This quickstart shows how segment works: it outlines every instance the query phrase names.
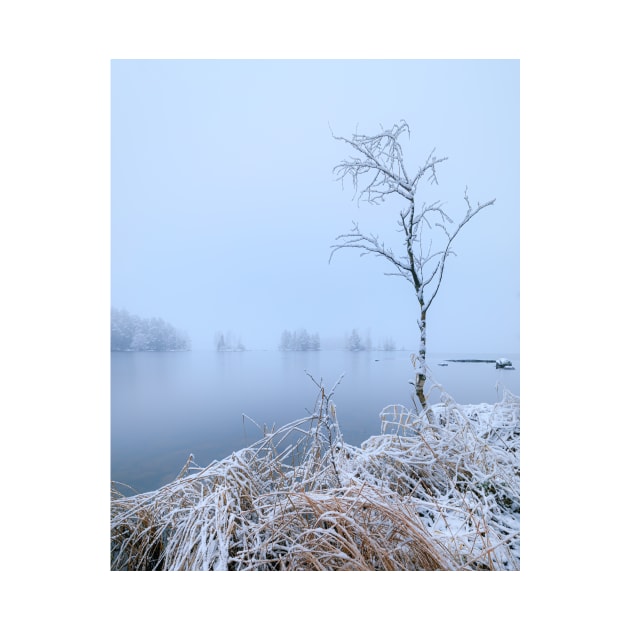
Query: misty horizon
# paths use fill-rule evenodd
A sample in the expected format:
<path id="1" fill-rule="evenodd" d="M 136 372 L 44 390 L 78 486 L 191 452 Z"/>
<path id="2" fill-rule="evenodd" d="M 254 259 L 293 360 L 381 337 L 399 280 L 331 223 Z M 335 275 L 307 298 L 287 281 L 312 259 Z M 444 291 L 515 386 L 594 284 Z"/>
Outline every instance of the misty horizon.
<path id="1" fill-rule="evenodd" d="M 418 306 L 412 287 L 403 279 L 385 275 L 393 271 L 381 260 L 344 250 L 328 261 L 336 238 L 357 223 L 395 249 L 400 247 L 397 219 L 400 206 L 358 204 L 351 189 L 337 180 L 332 170 L 350 151 L 332 136 L 374 132 L 405 119 L 412 133 L 403 138 L 405 161 L 413 171 L 432 152 L 449 158 L 438 169 L 438 185 L 420 187 L 419 197 L 429 203 L 439 200 L 456 221 L 465 209 L 463 198 L 466 188 L 474 204 L 496 197 L 496 204 L 477 215 L 457 238 L 437 297 L 428 314 L 427 352 L 510 353 L 519 352 L 519 62 L 514 60 L 482 61 L 164 61 L 114 60 L 112 64 L 111 305 L 142 317 L 160 317 L 190 337 L 193 349 L 212 349 L 217 331 L 232 331 L 248 349 L 276 349 L 283 330 L 305 329 L 320 334 L 322 347 L 339 342 L 354 329 L 371 336 L 374 345 L 388 336 L 411 352 L 418 350 Z M 383 91 L 364 93 L 374 76 L 387 77 Z"/>
<path id="2" fill-rule="evenodd" d="M 279 350 L 288 352 L 303 351 L 287 348 L 282 348 L 282 337 L 285 332 L 296 333 L 303 331 L 318 336 L 319 340 L 319 347 L 314 349 L 310 348 L 306 351 L 347 350 L 352 351 L 348 346 L 349 339 L 355 331 L 360 338 L 361 344 L 365 346 L 356 351 L 384 351 L 388 352 L 405 351 L 414 352 L 415 348 L 413 344 L 400 344 L 393 335 L 388 335 L 374 339 L 370 329 L 362 331 L 355 328 L 342 334 L 330 334 L 326 336 L 320 335 L 318 330 L 307 331 L 302 327 L 291 329 L 284 329 L 278 333 L 276 345 L 257 344 L 255 340 L 251 343 L 247 343 L 247 336 L 231 330 L 215 331 L 211 342 L 208 335 L 204 336 L 204 343 L 197 345 L 184 328 L 174 327 L 176 332 L 186 338 L 189 342 L 189 347 L 182 350 L 206 350 L 226 351 L 230 350 L 249 351 L 262 351 Z M 481 355 L 519 354 L 518 350 L 495 349 L 476 352 Z M 131 315 L 145 320 L 160 319 L 159 315 L 145 316 L 140 316 L 125 309 L 119 309 L 113 306 L 112 311 L 124 311 Z M 225 350 L 217 348 L 217 339 L 219 335 L 225 338 Z M 429 354 L 443 354 L 450 351 L 429 348 Z M 476 354 L 467 351 L 462 354 Z"/>

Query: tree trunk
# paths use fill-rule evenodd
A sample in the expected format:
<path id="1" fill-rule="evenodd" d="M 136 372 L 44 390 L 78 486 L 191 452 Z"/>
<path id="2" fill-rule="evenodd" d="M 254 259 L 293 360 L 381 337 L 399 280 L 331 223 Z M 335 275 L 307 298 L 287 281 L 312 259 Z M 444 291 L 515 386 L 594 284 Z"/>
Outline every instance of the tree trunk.
<path id="1" fill-rule="evenodd" d="M 416 381 L 415 386 L 416 390 L 416 394 L 424 410 L 428 409 L 427 408 L 427 403 L 424 392 L 424 385 L 426 381 L 426 375 L 418 372 L 416 374 Z"/>
<path id="2" fill-rule="evenodd" d="M 421 316 L 418 323 L 420 334 L 420 344 L 418 356 L 419 361 L 419 365 L 416 372 L 415 387 L 416 395 L 421 403 L 422 409 L 426 411 L 428 406 L 424 391 L 427 376 L 426 375 L 426 310 L 421 307 Z"/>

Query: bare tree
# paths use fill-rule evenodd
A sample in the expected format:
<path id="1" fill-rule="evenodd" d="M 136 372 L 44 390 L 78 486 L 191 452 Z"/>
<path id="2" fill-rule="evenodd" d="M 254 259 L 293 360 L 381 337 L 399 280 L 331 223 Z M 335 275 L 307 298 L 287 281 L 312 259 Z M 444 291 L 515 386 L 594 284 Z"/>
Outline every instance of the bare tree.
<path id="1" fill-rule="evenodd" d="M 464 195 L 467 210 L 459 223 L 455 223 L 444 211 L 441 202 L 421 203 L 416 199 L 418 186 L 423 179 L 437 184 L 436 165 L 448 159 L 434 157 L 435 148 L 422 165 L 409 176 L 405 166 L 399 138 L 405 131 L 410 138 L 409 125 L 403 120 L 391 128 L 371 136 L 354 133 L 351 138 L 332 136 L 337 140 L 348 143 L 355 154 L 334 167 L 333 171 L 342 183 L 347 177 L 351 178 L 358 202 L 363 200 L 375 204 L 382 203 L 392 196 L 397 199 L 403 198 L 404 205 L 399 214 L 398 224 L 402 235 L 402 249 L 398 253 L 388 247 L 375 235 L 362 232 L 356 222 L 350 232 L 336 237 L 340 243 L 333 245 L 330 260 L 338 249 L 353 248 L 361 250 L 361 255 L 372 254 L 384 258 L 395 267 L 396 271 L 385 275 L 401 276 L 413 285 L 420 312 L 418 323 L 420 338 L 418 355 L 413 355 L 415 374 L 415 392 L 423 407 L 427 407 L 424 387 L 426 380 L 426 337 L 427 313 L 441 286 L 446 260 L 453 252 L 452 243 L 461 230 L 480 210 L 494 204 L 495 199 L 472 207 L 466 187 Z"/>

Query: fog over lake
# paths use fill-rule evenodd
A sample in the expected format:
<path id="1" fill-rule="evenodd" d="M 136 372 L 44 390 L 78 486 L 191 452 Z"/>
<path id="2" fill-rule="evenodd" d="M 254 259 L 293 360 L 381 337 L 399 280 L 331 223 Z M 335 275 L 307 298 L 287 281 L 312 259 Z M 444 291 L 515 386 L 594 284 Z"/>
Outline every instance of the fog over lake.
<path id="1" fill-rule="evenodd" d="M 403 257 L 405 250 L 398 223 L 405 199 L 391 198 L 380 204 L 358 203 L 350 180 L 341 183 L 332 169 L 353 154 L 349 146 L 332 135 L 373 134 L 405 121 L 410 129 L 399 136 L 408 170 L 414 173 L 432 153 L 447 160 L 437 165 L 435 182 L 425 175 L 417 190 L 417 206 L 439 202 L 456 225 L 467 211 L 466 192 L 473 206 L 496 198 L 466 225 L 453 244 L 438 295 L 427 316 L 427 347 L 429 352 L 520 352 L 519 220 L 519 61 L 507 60 L 113 60 L 111 67 L 111 306 L 144 317 L 160 317 L 189 335 L 193 350 L 212 348 L 217 331 L 231 332 L 249 349 L 276 348 L 281 330 L 303 328 L 335 343 L 354 328 L 371 331 L 374 342 L 392 336 L 398 346 L 418 351 L 418 303 L 413 286 L 402 278 L 384 275 L 396 271 L 387 260 L 346 249 L 328 260 L 337 237 L 357 225 Z M 434 253 L 442 231 L 435 227 L 430 238 Z"/>
<path id="2" fill-rule="evenodd" d="M 353 158 L 353 149 L 341 139 L 398 128 L 401 154 L 409 173 L 420 173 L 430 160 L 439 160 L 417 183 L 414 208 L 432 208 L 435 226 L 426 217 L 413 223 L 423 236 L 416 253 L 429 262 L 446 246 L 439 239 L 457 228 L 472 208 L 484 208 L 467 222 L 445 254 L 443 274 L 426 267 L 424 279 L 434 278 L 440 290 L 426 314 L 426 345 L 434 377 L 461 403 L 497 401 L 497 378 L 518 391 L 518 370 L 502 372 L 491 364 L 437 364 L 439 358 L 518 358 L 520 350 L 520 172 L 520 68 L 518 60 L 113 60 L 111 64 L 111 308 L 151 322 L 131 335 L 126 325 L 111 327 L 113 348 L 139 351 L 111 353 L 112 478 L 143 490 L 172 480 L 192 452 L 201 466 L 259 438 L 260 432 L 244 413 L 260 425 L 279 425 L 306 416 L 319 394 L 306 372 L 329 388 L 343 375 L 334 397 L 345 440 L 357 444 L 379 430 L 379 413 L 387 404 L 413 405 L 411 352 L 419 353 L 420 301 L 409 272 L 400 274 L 409 255 L 400 223 L 410 199 L 400 195 L 358 200 L 351 176 L 341 182 L 335 167 Z M 330 255 L 339 236 L 350 232 L 356 223 L 387 256 L 362 256 L 353 248 Z M 319 352 L 277 352 L 282 332 L 307 330 Z M 391 344 L 406 351 L 388 353 L 340 351 L 355 328 L 375 348 Z M 171 340 L 165 348 L 190 347 L 190 352 L 156 352 L 156 329 Z M 219 338 L 244 352 L 214 352 Z M 403 266 L 392 267 L 389 251 Z"/>
<path id="3" fill-rule="evenodd" d="M 315 406 L 320 391 L 308 374 L 328 392 L 341 376 L 333 397 L 344 438 L 349 443 L 358 445 L 369 436 L 380 432 L 380 413 L 386 405 L 397 404 L 413 409 L 411 380 L 413 373 L 408 351 L 378 351 L 350 352 L 345 350 L 290 352 L 270 351 L 236 352 L 193 351 L 189 352 L 111 352 L 111 480 L 128 484 L 139 492 L 155 489 L 175 478 L 191 452 L 199 465 L 204 466 L 256 441 L 263 435 L 253 422 L 242 417 L 244 413 L 261 427 L 277 426 L 308 416 Z M 446 359 L 471 358 L 493 360 L 495 355 L 429 355 L 429 366 L 435 380 L 460 404 L 499 401 L 505 388 L 517 396 L 520 392 L 520 367 L 518 355 L 506 355 L 513 363 L 515 370 L 496 369 L 494 363 L 450 363 L 446 366 L 438 365 Z M 441 391 L 434 390 L 429 401 L 438 403 Z"/>

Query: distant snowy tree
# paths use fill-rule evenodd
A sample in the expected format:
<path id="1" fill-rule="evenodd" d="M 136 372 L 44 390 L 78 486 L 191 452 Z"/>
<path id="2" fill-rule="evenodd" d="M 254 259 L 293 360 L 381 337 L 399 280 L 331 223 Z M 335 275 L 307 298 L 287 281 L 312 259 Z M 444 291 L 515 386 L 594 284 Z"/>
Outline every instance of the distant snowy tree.
<path id="1" fill-rule="evenodd" d="M 144 319 L 134 315 L 130 315 L 126 310 L 111 308 L 111 351 L 163 351 L 186 350 L 190 349 L 190 343 L 187 336 L 179 332 L 170 324 L 159 318 Z"/>
<path id="2" fill-rule="evenodd" d="M 292 332 L 285 330 L 282 332 L 278 348 L 283 351 L 295 351 L 320 350 L 320 338 L 318 333 L 310 334 L 303 328 Z"/>
<path id="3" fill-rule="evenodd" d="M 365 348 L 359 335 L 356 329 L 353 329 L 347 341 L 347 349 L 355 352 L 364 350 Z"/>
<path id="4" fill-rule="evenodd" d="M 388 337 L 389 338 L 386 338 L 382 345 L 382 349 L 386 351 L 393 351 L 396 349 L 396 345 L 392 338 Z"/>
<path id="5" fill-rule="evenodd" d="M 306 330 L 302 328 L 298 334 L 297 349 L 301 351 L 305 351 L 309 349 L 309 335 Z"/>
<path id="6" fill-rule="evenodd" d="M 240 336 L 236 342 L 234 342 L 233 334 L 229 331 L 225 334 L 221 331 L 215 332 L 214 341 L 216 351 L 220 352 L 243 351 L 247 349 L 242 342 Z"/>
<path id="7" fill-rule="evenodd" d="M 309 349 L 314 350 L 320 350 L 320 338 L 318 333 L 315 333 L 309 337 Z"/>
<path id="8" fill-rule="evenodd" d="M 113 308 L 111 312 L 111 351 L 124 351 L 130 349 L 135 334 L 136 326 L 132 316 L 124 309 L 121 310 Z"/>
<path id="9" fill-rule="evenodd" d="M 399 138 L 405 132 L 410 136 L 409 125 L 404 120 L 390 128 L 371 136 L 354 133 L 351 138 L 332 136 L 337 140 L 347 143 L 355 153 L 334 167 L 333 171 L 342 183 L 348 176 L 352 182 L 358 202 L 362 200 L 375 204 L 382 203 L 393 195 L 396 200 L 402 198 L 405 206 L 400 210 L 398 223 L 402 236 L 401 249 L 397 252 L 388 247 L 375 235 L 362 232 L 356 222 L 351 232 L 337 236 L 339 243 L 332 246 L 331 258 L 338 249 L 355 248 L 362 250 L 361 255 L 372 254 L 384 258 L 397 269 L 389 275 L 401 276 L 412 284 L 418 303 L 420 316 L 417 321 L 420 338 L 418 356 L 414 355 L 415 379 L 415 392 L 423 407 L 427 407 L 424 386 L 426 379 L 426 339 L 427 313 L 440 287 L 447 258 L 453 253 L 452 243 L 461 230 L 480 210 L 494 204 L 494 199 L 474 206 L 470 203 L 467 188 L 464 193 L 465 214 L 457 224 L 443 211 L 441 202 L 422 203 L 417 197 L 417 188 L 424 176 L 430 183 L 437 183 L 436 166 L 448 158 L 435 158 L 433 150 L 423 165 L 409 175 L 405 166 Z"/>
<path id="10" fill-rule="evenodd" d="M 222 351 L 226 349 L 226 345 L 225 338 L 222 332 L 219 332 L 215 334 L 215 349 L 218 351 Z"/>
<path id="11" fill-rule="evenodd" d="M 147 351 L 151 350 L 148 336 L 142 331 L 139 331 L 135 333 L 131 343 L 129 349 L 133 351 Z"/>

